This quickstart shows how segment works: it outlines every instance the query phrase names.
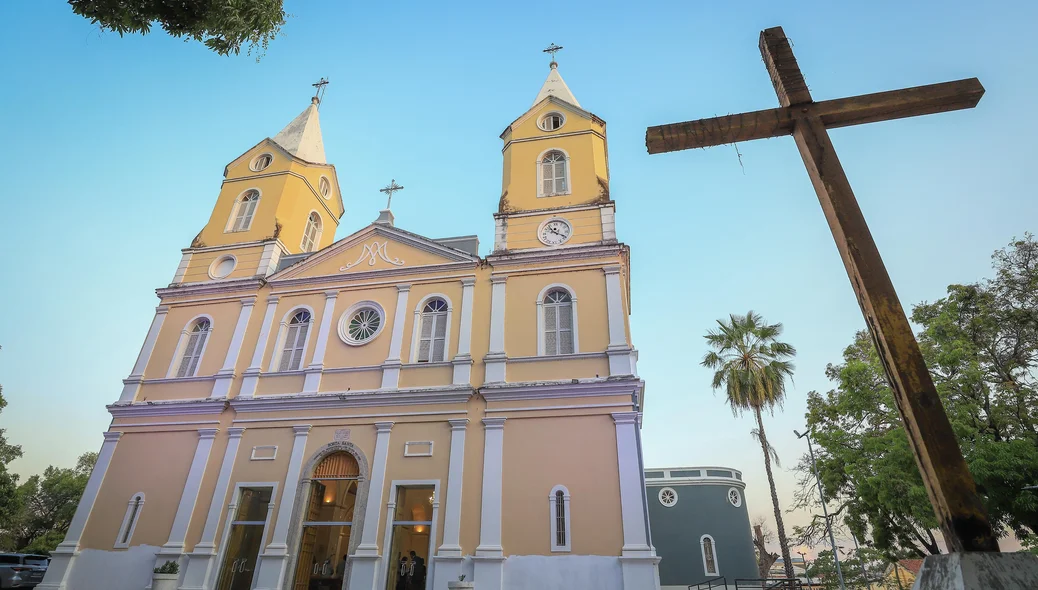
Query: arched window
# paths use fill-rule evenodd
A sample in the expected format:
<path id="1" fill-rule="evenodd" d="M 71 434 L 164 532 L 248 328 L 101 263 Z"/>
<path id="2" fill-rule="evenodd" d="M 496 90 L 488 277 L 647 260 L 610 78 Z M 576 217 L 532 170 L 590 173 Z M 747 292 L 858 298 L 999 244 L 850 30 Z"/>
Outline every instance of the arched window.
<path id="1" fill-rule="evenodd" d="M 360 478 L 359 468 L 355 457 L 349 453 L 341 451 L 326 456 L 316 468 L 312 477 L 307 508 L 303 515 L 304 519 L 294 588 L 328 587 L 328 578 L 349 579 L 345 555 L 352 554 L 350 541 Z"/>
<path id="2" fill-rule="evenodd" d="M 312 314 L 307 310 L 300 310 L 293 314 L 287 325 L 278 366 L 278 371 L 289 371 L 300 370 L 306 345 L 309 328 L 312 321 Z"/>
<path id="3" fill-rule="evenodd" d="M 553 150 L 546 153 L 542 158 L 540 163 L 542 187 L 541 196 L 550 196 L 566 194 L 569 192 L 568 185 L 568 181 L 567 158 L 563 152 L 557 150 Z"/>
<path id="4" fill-rule="evenodd" d="M 176 365 L 175 377 L 192 377 L 196 375 L 211 328 L 211 321 L 205 317 L 196 319 L 182 334 L 180 346 L 177 347 L 180 352 L 179 359 Z"/>
<path id="5" fill-rule="evenodd" d="M 543 323 L 544 355 L 550 355 L 569 354 L 575 352 L 574 323 L 574 309 L 572 297 L 568 291 L 560 288 L 550 290 L 543 298 Z"/>
<path id="6" fill-rule="evenodd" d="M 128 547 L 143 507 L 144 499 L 144 495 L 141 491 L 130 498 L 126 511 L 115 542 L 115 548 L 124 548 Z"/>
<path id="7" fill-rule="evenodd" d="M 715 576 L 719 575 L 716 557 L 714 539 L 709 535 L 702 535 L 701 541 L 702 554 L 705 574 Z"/>
<path id="8" fill-rule="evenodd" d="M 311 252 L 315 250 L 319 244 L 322 230 L 322 224 L 320 216 L 315 212 L 311 212 L 305 228 L 301 244 L 301 248 L 303 252 Z"/>
<path id="9" fill-rule="evenodd" d="M 563 552 L 570 551 L 571 546 L 570 539 L 570 497 L 567 487 L 558 484 L 552 490 L 549 496 L 551 539 L 551 552 Z"/>
<path id="10" fill-rule="evenodd" d="M 448 313 L 448 303 L 441 298 L 437 297 L 427 301 L 423 307 L 420 318 L 420 332 L 416 362 L 441 362 L 446 360 L 446 337 L 449 318 Z"/>
<path id="11" fill-rule="evenodd" d="M 246 231 L 250 229 L 253 218 L 260 199 L 260 193 L 254 189 L 250 189 L 240 196 L 235 206 L 232 216 L 232 223 L 229 231 L 234 232 Z"/>

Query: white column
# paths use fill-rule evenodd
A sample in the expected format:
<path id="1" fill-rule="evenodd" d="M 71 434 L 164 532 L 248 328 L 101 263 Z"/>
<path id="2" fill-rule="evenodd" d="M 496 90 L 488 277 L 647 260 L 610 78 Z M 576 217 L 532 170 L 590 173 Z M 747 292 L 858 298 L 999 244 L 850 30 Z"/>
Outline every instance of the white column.
<path id="1" fill-rule="evenodd" d="M 382 367 L 383 371 L 381 389 L 394 389 L 398 387 L 401 362 L 400 356 L 402 347 L 404 325 L 406 321 L 407 302 L 411 284 L 397 285 L 398 293 L 389 353 Z"/>
<path id="2" fill-rule="evenodd" d="M 642 478 L 636 433 L 638 412 L 620 412 L 612 414 L 616 430 L 617 448 L 623 530 L 623 555 L 627 556 L 634 552 L 635 556 L 650 550 L 646 533 L 646 524 L 644 519 L 643 500 L 644 488 L 641 484 Z"/>
<path id="3" fill-rule="evenodd" d="M 602 205 L 600 208 L 601 224 L 602 228 L 603 242 L 608 243 L 616 243 L 615 216 L 615 209 L 613 205 Z"/>
<path id="4" fill-rule="evenodd" d="M 65 590 L 75 559 L 79 552 L 79 542 L 86 525 L 115 450 L 116 445 L 123 432 L 105 432 L 103 442 L 93 469 L 80 499 L 64 540 L 52 553 L 52 559 L 42 583 L 37 587 L 41 590 Z"/>
<path id="5" fill-rule="evenodd" d="M 508 218 L 504 216 L 495 216 L 495 235 L 494 252 L 499 252 L 507 249 L 507 226 Z"/>
<path id="6" fill-rule="evenodd" d="M 506 356 L 504 339 L 505 335 L 505 284 L 507 276 L 497 275 L 491 277 L 492 288 L 491 295 L 491 313 L 489 351 L 484 358 L 486 371 L 485 381 L 489 383 L 505 381 Z"/>
<path id="7" fill-rule="evenodd" d="M 609 360 L 610 375 L 634 375 L 634 366 L 633 351 L 627 342 L 622 299 L 622 288 L 620 274 L 622 268 L 618 265 L 603 267 L 606 285 L 609 344 L 606 350 Z"/>
<path id="8" fill-rule="evenodd" d="M 452 359 L 453 369 L 453 385 L 468 385 L 471 381 L 471 367 L 473 363 L 471 355 L 471 339 L 473 306 L 475 278 L 471 276 L 461 279 L 463 289 L 460 327 L 458 337 L 458 346 L 457 355 Z"/>
<path id="9" fill-rule="evenodd" d="M 245 428 L 233 427 L 227 429 L 228 443 L 223 456 L 220 470 L 200 540 L 188 556 L 188 560 L 180 590 L 204 590 L 216 557 L 216 536 L 230 483 L 234 463 L 241 440 Z"/>
<path id="10" fill-rule="evenodd" d="M 226 397 L 234 377 L 234 370 L 242 345 L 250 317 L 255 304 L 255 297 L 241 299 L 241 310 L 221 369 L 216 373 L 216 377 L 210 398 L 222 398 Z"/>
<path id="11" fill-rule="evenodd" d="M 282 248 L 276 239 L 265 244 L 256 272 L 256 276 L 265 277 L 274 273 L 282 254 Z"/>
<path id="12" fill-rule="evenodd" d="M 262 370 L 262 362 L 272 325 L 274 320 L 274 316 L 279 298 L 275 296 L 271 296 L 266 299 L 267 305 L 259 335 L 257 339 L 249 367 L 245 370 L 241 389 L 238 395 L 241 399 L 253 397 L 257 387 L 259 376 Z"/>
<path id="13" fill-rule="evenodd" d="M 278 503 L 277 514 L 271 541 L 265 548 L 258 565 L 255 586 L 255 590 L 278 590 L 282 588 L 287 562 L 287 543 L 288 529 L 292 516 L 296 493 L 299 482 L 305 448 L 311 424 L 293 426 L 295 435 L 284 486 Z"/>
<path id="14" fill-rule="evenodd" d="M 305 378 L 303 391 L 309 393 L 318 392 L 324 365 L 323 361 L 333 318 L 335 305 L 338 293 L 334 291 L 327 291 L 325 305 L 315 347 L 313 358 L 310 364 L 305 370 Z"/>
<path id="15" fill-rule="evenodd" d="M 480 541 L 474 556 L 474 579 L 480 590 L 501 590 L 503 583 L 503 568 L 504 556 L 501 544 L 503 473 L 503 431 L 505 418 L 484 418 L 485 438 L 480 525 Z"/>
<path id="16" fill-rule="evenodd" d="M 390 436 L 393 422 L 376 422 L 376 442 L 372 461 L 367 500 L 364 509 L 364 524 L 360 542 L 352 556 L 352 564 L 348 589 L 374 590 L 376 583 L 379 579 L 379 563 L 378 540 L 379 516 L 381 511 Z M 387 530 L 387 535 L 392 533 Z"/>
<path id="17" fill-rule="evenodd" d="M 469 419 L 456 419 L 448 421 L 451 427 L 451 444 L 445 506 L 444 526 L 442 543 L 438 550 L 438 556 L 449 555 L 461 558 L 460 535 L 464 457 L 466 430 Z"/>
<path id="18" fill-rule="evenodd" d="M 133 402 L 143 380 L 143 375 L 150 359 L 157 339 L 164 321 L 169 309 L 167 305 L 161 305 L 157 308 L 144 343 L 130 375 L 123 381 L 124 386 L 117 404 L 128 404 Z"/>
<path id="19" fill-rule="evenodd" d="M 182 258 L 173 278 L 171 282 L 174 283 L 181 283 L 186 275 L 186 271 L 192 258 L 192 252 L 186 249 L 182 251 Z"/>

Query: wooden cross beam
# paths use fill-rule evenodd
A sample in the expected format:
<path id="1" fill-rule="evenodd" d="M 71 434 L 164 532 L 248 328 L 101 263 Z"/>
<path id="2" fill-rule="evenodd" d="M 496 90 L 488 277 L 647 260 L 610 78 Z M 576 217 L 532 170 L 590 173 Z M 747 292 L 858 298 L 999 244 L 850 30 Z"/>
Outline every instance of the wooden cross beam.
<path id="1" fill-rule="evenodd" d="M 651 154 L 792 134 L 804 161 L 887 374 L 910 444 L 950 552 L 999 551 L 996 537 L 908 321 L 826 129 L 974 107 L 985 92 L 977 78 L 814 103 L 788 41 L 780 26 L 760 32 L 760 49 L 780 103 L 781 108 L 648 128 L 645 142 Z"/>

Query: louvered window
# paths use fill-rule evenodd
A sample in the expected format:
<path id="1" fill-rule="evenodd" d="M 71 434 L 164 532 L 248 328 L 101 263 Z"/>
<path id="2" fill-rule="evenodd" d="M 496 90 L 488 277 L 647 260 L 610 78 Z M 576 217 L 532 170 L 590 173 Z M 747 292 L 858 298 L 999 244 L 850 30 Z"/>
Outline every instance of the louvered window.
<path id="1" fill-rule="evenodd" d="M 254 190 L 249 190 L 240 198 L 236 208 L 234 220 L 231 229 L 232 232 L 246 231 L 250 228 L 260 197 L 259 191 Z"/>
<path id="2" fill-rule="evenodd" d="M 567 165 L 566 157 L 562 152 L 553 150 L 547 153 L 541 161 L 542 196 L 548 196 L 564 194 L 568 192 Z"/>
<path id="3" fill-rule="evenodd" d="M 206 341 L 211 330 L 211 324 L 209 320 L 205 318 L 201 318 L 194 323 L 187 333 L 187 341 L 183 351 L 180 364 L 176 374 L 177 377 L 190 377 L 196 374 Z"/>
<path id="4" fill-rule="evenodd" d="M 421 315 L 421 323 L 417 362 L 441 362 L 445 360 L 446 348 L 446 338 L 448 305 L 443 299 L 435 298 L 428 301 L 423 308 Z"/>
<path id="5" fill-rule="evenodd" d="M 294 314 L 288 324 L 278 370 L 284 371 L 300 370 L 309 329 L 312 319 L 310 312 L 305 310 L 300 310 Z"/>
<path id="6" fill-rule="evenodd" d="M 543 303 L 544 323 L 544 349 L 546 355 L 570 354 L 574 352 L 573 319 L 573 304 L 571 295 L 565 290 L 558 289 L 550 291 L 546 296 Z"/>
<path id="7" fill-rule="evenodd" d="M 315 250 L 320 240 L 321 230 L 321 221 L 319 216 L 316 212 L 312 212 L 309 217 L 304 232 L 303 238 L 301 244 L 301 248 L 303 252 L 310 252 Z"/>

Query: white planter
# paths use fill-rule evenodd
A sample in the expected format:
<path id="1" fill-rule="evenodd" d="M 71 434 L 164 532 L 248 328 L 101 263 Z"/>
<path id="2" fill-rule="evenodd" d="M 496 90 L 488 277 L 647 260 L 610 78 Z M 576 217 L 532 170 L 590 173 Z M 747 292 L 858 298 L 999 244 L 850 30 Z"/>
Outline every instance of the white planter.
<path id="1" fill-rule="evenodd" d="M 165 574 L 153 573 L 152 590 L 177 590 L 177 585 L 179 574 Z"/>
<path id="2" fill-rule="evenodd" d="M 448 581 L 447 585 L 449 590 L 474 590 L 474 581 L 456 581 Z"/>

